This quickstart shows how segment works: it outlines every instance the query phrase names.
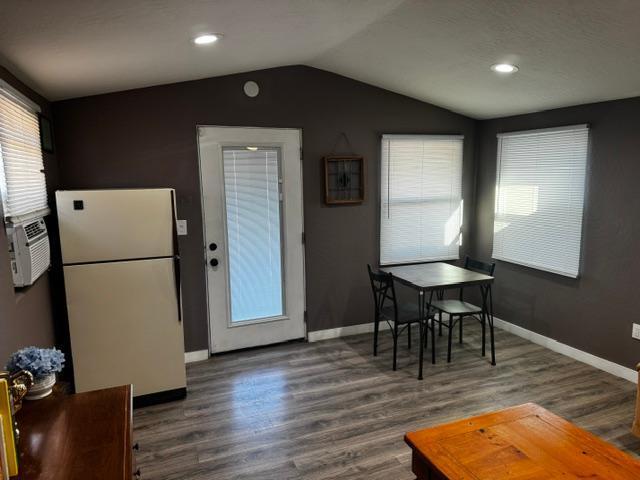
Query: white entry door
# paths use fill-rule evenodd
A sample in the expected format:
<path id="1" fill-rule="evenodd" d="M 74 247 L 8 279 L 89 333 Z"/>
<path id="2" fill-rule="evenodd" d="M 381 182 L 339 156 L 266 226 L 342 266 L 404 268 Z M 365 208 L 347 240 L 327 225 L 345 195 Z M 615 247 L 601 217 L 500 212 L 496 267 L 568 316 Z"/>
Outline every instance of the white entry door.
<path id="1" fill-rule="evenodd" d="M 304 313 L 305 307 L 302 186 L 300 129 L 251 128 L 200 126 L 198 132 L 201 182 L 205 230 L 205 257 L 207 272 L 211 353 L 269 344 L 305 337 Z"/>

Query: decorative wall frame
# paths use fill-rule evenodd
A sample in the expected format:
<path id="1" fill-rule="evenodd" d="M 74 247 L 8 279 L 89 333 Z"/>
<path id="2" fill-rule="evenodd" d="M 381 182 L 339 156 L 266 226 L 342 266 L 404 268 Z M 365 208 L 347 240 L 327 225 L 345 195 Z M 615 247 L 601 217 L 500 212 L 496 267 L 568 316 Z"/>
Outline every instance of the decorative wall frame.
<path id="1" fill-rule="evenodd" d="M 324 157 L 325 183 L 325 203 L 328 205 L 337 205 L 358 204 L 363 202 L 365 197 L 365 180 L 366 176 L 365 167 L 365 161 L 362 156 L 352 155 L 332 155 Z"/>

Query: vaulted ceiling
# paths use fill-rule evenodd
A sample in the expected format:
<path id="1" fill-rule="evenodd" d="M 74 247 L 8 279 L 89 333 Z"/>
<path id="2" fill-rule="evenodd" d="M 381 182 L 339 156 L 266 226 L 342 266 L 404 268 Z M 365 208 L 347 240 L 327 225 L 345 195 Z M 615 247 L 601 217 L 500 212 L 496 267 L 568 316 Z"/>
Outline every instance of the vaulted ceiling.
<path id="1" fill-rule="evenodd" d="M 55 100 L 293 64 L 304 64 L 321 68 L 444 107 L 477 118 L 488 118 L 640 95 L 640 1 L 632 0 L 111 0 L 1 0 L 0 5 L 0 63 L 50 100 Z M 195 46 L 191 40 L 197 33 L 222 32 L 222 40 L 210 46 Z M 488 68 L 499 61 L 517 64 L 521 71 L 509 76 L 495 74 Z"/>

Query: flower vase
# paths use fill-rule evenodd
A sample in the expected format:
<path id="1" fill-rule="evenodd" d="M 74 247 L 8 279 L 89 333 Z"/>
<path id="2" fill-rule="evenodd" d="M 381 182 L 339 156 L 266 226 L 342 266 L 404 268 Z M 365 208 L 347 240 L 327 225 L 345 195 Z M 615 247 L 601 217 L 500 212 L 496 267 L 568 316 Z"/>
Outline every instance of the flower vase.
<path id="1" fill-rule="evenodd" d="M 26 400 L 38 400 L 46 397 L 52 393 L 52 389 L 56 382 L 56 373 L 51 373 L 46 375 L 35 377 L 33 384 L 25 397 Z"/>

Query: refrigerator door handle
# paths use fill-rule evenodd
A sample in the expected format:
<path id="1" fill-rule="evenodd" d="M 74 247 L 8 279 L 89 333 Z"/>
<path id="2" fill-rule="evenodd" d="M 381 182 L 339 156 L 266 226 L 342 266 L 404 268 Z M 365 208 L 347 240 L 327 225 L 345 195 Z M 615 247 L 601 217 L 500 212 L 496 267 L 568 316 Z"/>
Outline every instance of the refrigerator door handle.
<path id="1" fill-rule="evenodd" d="M 178 321 L 182 323 L 182 305 L 181 284 L 180 261 L 180 255 L 174 255 L 174 275 L 176 287 L 176 291 L 178 314 Z"/>
<path id="2" fill-rule="evenodd" d="M 170 196 L 173 215 L 172 222 L 172 227 L 174 251 L 174 272 L 176 287 L 178 314 L 178 321 L 182 323 L 182 306 L 181 283 L 180 263 L 179 244 L 177 225 L 177 208 L 175 194 L 175 190 L 171 190 Z"/>

